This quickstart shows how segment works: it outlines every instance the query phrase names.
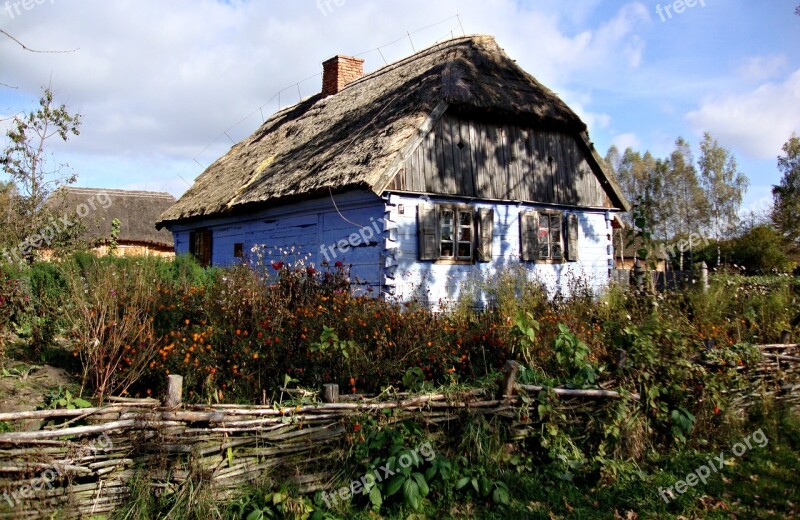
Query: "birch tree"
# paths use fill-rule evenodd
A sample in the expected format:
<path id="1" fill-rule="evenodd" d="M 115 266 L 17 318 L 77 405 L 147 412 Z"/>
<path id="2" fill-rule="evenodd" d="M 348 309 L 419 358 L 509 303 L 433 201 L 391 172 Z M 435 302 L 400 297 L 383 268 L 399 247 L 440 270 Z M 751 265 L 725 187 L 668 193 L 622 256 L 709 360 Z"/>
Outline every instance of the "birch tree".
<path id="1" fill-rule="evenodd" d="M 44 91 L 37 110 L 14 117 L 6 133 L 7 145 L 0 153 L 0 165 L 3 171 L 15 185 L 17 195 L 11 199 L 15 218 L 15 229 L 6 231 L 13 231 L 18 240 L 36 233 L 45 219 L 47 213 L 44 203 L 48 196 L 61 186 L 72 183 L 76 180 L 76 174 L 63 171 L 69 166 L 55 162 L 48 147 L 52 139 L 67 141 L 71 135 L 79 135 L 80 115 L 69 113 L 65 105 L 59 105 L 55 103 L 52 90 L 48 87 Z"/>
<path id="2" fill-rule="evenodd" d="M 747 176 L 739 171 L 735 157 L 730 151 L 723 147 L 714 139 L 710 133 L 706 132 L 700 146 L 701 153 L 698 163 L 700 170 L 701 185 L 708 203 L 710 228 L 717 244 L 717 265 L 721 265 L 721 250 L 720 243 L 721 239 L 732 234 L 738 222 L 738 212 L 749 183 Z"/>

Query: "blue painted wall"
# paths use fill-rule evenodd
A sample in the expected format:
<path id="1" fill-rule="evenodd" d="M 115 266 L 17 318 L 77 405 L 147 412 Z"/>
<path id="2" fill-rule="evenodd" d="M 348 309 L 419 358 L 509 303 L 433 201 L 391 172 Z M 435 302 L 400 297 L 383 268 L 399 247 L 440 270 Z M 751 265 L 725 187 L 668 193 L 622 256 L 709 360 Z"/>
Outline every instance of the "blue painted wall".
<path id="1" fill-rule="evenodd" d="M 334 196 L 336 207 L 330 196 L 269 209 L 250 215 L 193 222 L 189 225 L 171 225 L 177 253 L 189 253 L 189 231 L 201 228 L 211 229 L 213 238 L 212 264 L 218 266 L 232 265 L 240 261 L 234 257 L 234 243 L 242 243 L 251 262 L 255 260 L 254 246 L 260 246 L 265 264 L 281 260 L 295 264 L 320 266 L 326 261 L 332 265 L 337 261 L 352 265 L 351 273 L 357 289 L 377 295 L 384 292 L 402 300 L 419 299 L 435 306 L 445 306 L 457 300 L 467 286 L 474 289 L 504 270 L 524 267 L 523 274 L 527 279 L 542 281 L 552 295 L 561 290 L 566 292 L 571 284 L 579 280 L 598 292 L 609 284 L 609 268 L 612 263 L 610 212 L 564 207 L 558 208 L 579 216 L 579 261 L 551 264 L 520 262 L 519 213 L 528 209 L 554 209 L 554 206 L 499 202 L 469 201 L 474 208 L 494 208 L 492 262 L 467 265 L 453 265 L 419 261 L 417 207 L 421 204 L 444 203 L 466 203 L 463 199 L 437 197 L 433 199 L 413 195 L 387 194 L 383 199 L 371 193 L 354 191 Z M 486 297 L 482 294 L 478 304 L 486 304 Z"/>
<path id="2" fill-rule="evenodd" d="M 217 266 L 230 266 L 242 261 L 234 257 L 234 244 L 242 243 L 245 254 L 252 263 L 260 258 L 266 265 L 279 261 L 299 265 L 320 267 L 326 260 L 332 266 L 338 261 L 351 266 L 351 277 L 363 291 L 369 287 L 379 292 L 382 279 L 381 258 L 383 247 L 383 234 L 384 200 L 372 193 L 355 191 L 342 194 L 280 206 L 244 216 L 209 219 L 168 227 L 174 233 L 176 254 L 189 253 L 189 235 L 192 230 L 206 228 L 212 231 L 212 265 Z"/>

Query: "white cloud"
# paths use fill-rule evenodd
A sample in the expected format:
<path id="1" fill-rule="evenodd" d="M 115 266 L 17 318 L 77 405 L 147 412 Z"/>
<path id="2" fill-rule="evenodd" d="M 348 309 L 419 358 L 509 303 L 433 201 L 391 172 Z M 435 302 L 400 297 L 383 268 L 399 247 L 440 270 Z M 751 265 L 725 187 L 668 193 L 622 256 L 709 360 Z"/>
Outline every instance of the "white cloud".
<path id="1" fill-rule="evenodd" d="M 167 2 L 122 0 L 86 0 L 79 3 L 47 2 L 12 19 L 0 9 L 0 26 L 31 47 L 78 51 L 58 54 L 31 54 L 6 39 L 0 39 L 0 81 L 21 87 L 13 96 L 0 88 L 0 109 L 6 112 L 33 106 L 43 84 L 52 81 L 58 100 L 84 116 L 81 135 L 66 144 L 79 171 L 96 171 L 108 165 L 110 181 L 117 182 L 111 170 L 131 171 L 142 158 L 152 158 L 154 170 L 172 172 L 172 160 L 191 162 L 213 140 L 214 146 L 197 159 L 207 165 L 232 144 L 220 133 L 250 113 L 248 119 L 228 132 L 235 142 L 247 136 L 262 120 L 258 109 L 282 87 L 292 86 L 280 94 L 283 107 L 319 91 L 321 82 L 318 75 L 300 84 L 300 95 L 295 82 L 321 72 L 321 61 L 335 53 L 360 53 L 404 35 L 406 30 L 427 26 L 460 12 L 465 31 L 495 34 L 499 43 L 520 65 L 554 90 L 590 91 L 604 82 L 623 82 L 624 72 L 641 64 L 644 44 L 638 33 L 650 16 L 640 2 L 628 3 L 604 19 L 591 19 L 599 0 L 589 0 L 577 14 L 576 7 L 553 1 L 546 8 L 525 6 L 516 0 L 369 1 L 349 0 L 323 15 L 315 1 L 273 2 L 178 0 Z M 459 22 L 454 18 L 412 36 L 416 50 L 461 29 Z M 403 39 L 381 50 L 389 62 L 412 53 L 410 42 Z M 588 104 L 580 110 L 591 127 L 607 128 L 611 118 L 606 114 L 593 112 Z M 564 20 L 591 20 L 592 29 L 568 33 L 561 27 Z M 379 53 L 365 54 L 367 71 L 384 65 Z M 277 98 L 263 108 L 266 117 L 278 108 Z M 109 166 L 109 156 L 129 166 Z M 31 104 L 21 105 L 26 96 Z"/>
<path id="2" fill-rule="evenodd" d="M 777 156 L 783 143 L 800 128 L 800 71 L 799 69 L 782 82 L 767 83 L 748 93 L 709 98 L 696 110 L 688 113 L 686 118 L 697 132 L 709 131 L 722 142 L 729 146 L 734 146 L 755 157 L 768 158 Z"/>
<path id="3" fill-rule="evenodd" d="M 612 144 L 616 146 L 623 153 L 627 148 L 631 148 L 634 150 L 639 150 L 641 147 L 641 143 L 639 139 L 635 134 L 631 133 L 624 133 L 615 135 L 612 139 Z"/>
<path id="4" fill-rule="evenodd" d="M 779 55 L 761 56 L 751 56 L 746 58 L 737 70 L 738 75 L 747 81 L 760 82 L 774 78 L 784 72 L 788 65 L 787 57 L 780 53 Z"/>

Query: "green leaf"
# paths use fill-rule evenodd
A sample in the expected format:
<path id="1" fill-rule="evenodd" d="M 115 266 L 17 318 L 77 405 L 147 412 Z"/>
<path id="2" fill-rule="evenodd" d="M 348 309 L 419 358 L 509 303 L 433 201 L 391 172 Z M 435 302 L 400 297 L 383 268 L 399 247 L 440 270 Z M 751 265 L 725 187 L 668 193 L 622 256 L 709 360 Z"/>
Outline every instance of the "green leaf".
<path id="1" fill-rule="evenodd" d="M 415 510 L 418 510 L 420 505 L 420 493 L 418 484 L 412 479 L 409 479 L 404 482 L 403 487 L 403 491 L 406 503 Z"/>
<path id="2" fill-rule="evenodd" d="M 263 520 L 264 516 L 262 511 L 258 509 L 253 511 L 246 517 L 246 520 Z"/>
<path id="3" fill-rule="evenodd" d="M 370 502 L 377 508 L 380 508 L 383 502 L 382 496 L 380 490 L 377 486 L 374 486 L 370 492 L 369 495 Z"/>
<path id="4" fill-rule="evenodd" d="M 415 472 L 410 475 L 415 481 L 418 485 L 421 496 L 425 497 L 429 494 L 430 490 L 425 478 L 421 473 Z"/>
<path id="5" fill-rule="evenodd" d="M 470 477 L 464 477 L 457 481 L 455 488 L 456 490 L 460 490 L 466 486 L 470 481 Z"/>
<path id="6" fill-rule="evenodd" d="M 82 408 L 87 408 L 92 406 L 92 404 L 88 401 L 81 398 L 76 398 L 72 401 L 77 407 Z"/>
<path id="7" fill-rule="evenodd" d="M 386 491 L 387 491 L 386 495 L 391 496 L 398 492 L 398 491 L 403 485 L 407 480 L 405 476 L 401 475 L 394 475 L 388 482 Z"/>
<path id="8" fill-rule="evenodd" d="M 480 495 L 484 497 L 488 496 L 491 490 L 491 481 L 485 477 L 480 477 L 479 482 L 480 492 L 479 490 Z"/>
<path id="9" fill-rule="evenodd" d="M 509 493 L 505 490 L 499 487 L 497 487 L 492 494 L 492 498 L 495 503 L 505 505 L 509 505 Z"/>

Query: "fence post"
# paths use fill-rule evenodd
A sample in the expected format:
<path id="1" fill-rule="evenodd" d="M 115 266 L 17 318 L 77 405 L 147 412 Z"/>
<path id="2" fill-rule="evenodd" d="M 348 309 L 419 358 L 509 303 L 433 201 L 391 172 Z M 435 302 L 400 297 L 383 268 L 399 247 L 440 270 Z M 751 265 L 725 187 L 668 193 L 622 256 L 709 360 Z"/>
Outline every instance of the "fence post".
<path id="1" fill-rule="evenodd" d="M 176 408 L 181 405 L 182 399 L 182 390 L 183 376 L 172 374 L 168 375 L 168 383 L 167 394 L 164 405 L 169 408 Z"/>
<path id="2" fill-rule="evenodd" d="M 500 398 L 509 397 L 513 397 L 519 367 L 519 363 L 512 360 L 511 361 L 507 361 L 504 367 L 504 378 L 501 387 Z"/>
<path id="3" fill-rule="evenodd" d="M 708 273 L 708 269 L 707 265 L 704 261 L 700 263 L 700 279 L 702 286 L 702 290 L 704 293 L 708 291 L 709 287 Z"/>
<path id="4" fill-rule="evenodd" d="M 338 402 L 339 396 L 339 384 L 325 384 L 324 387 L 323 399 L 325 403 L 334 403 Z"/>

